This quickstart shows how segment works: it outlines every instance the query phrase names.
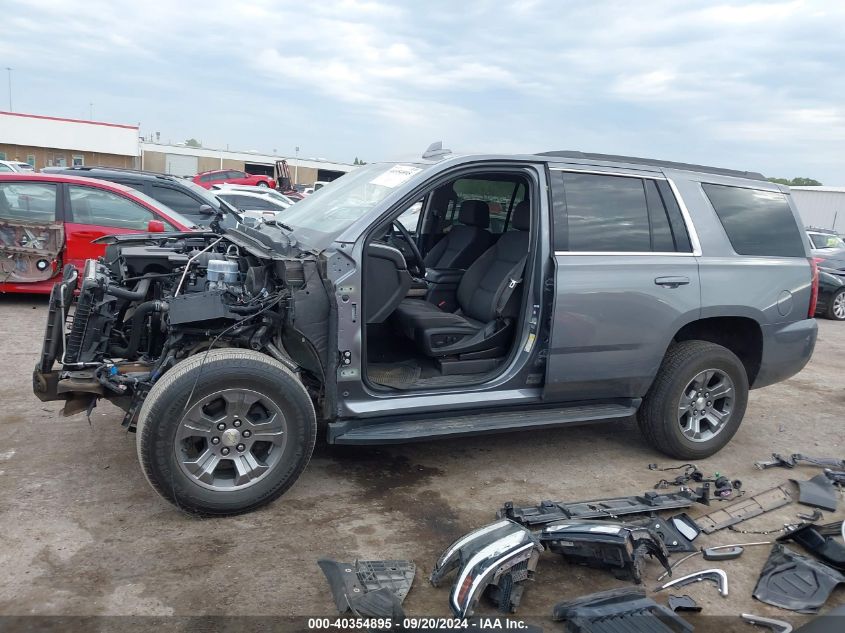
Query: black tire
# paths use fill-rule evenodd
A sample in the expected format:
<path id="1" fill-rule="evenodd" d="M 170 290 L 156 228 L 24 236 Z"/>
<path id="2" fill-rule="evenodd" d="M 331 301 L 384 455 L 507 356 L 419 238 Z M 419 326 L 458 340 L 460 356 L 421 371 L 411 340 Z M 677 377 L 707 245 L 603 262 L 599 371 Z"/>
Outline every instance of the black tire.
<path id="1" fill-rule="evenodd" d="M 136 444 L 139 460 L 146 478 L 155 491 L 181 509 L 194 514 L 214 516 L 233 515 L 250 511 L 273 501 L 293 485 L 311 458 L 316 438 L 317 423 L 313 404 L 306 390 L 294 373 L 273 358 L 255 351 L 230 348 L 197 354 L 176 365 L 153 386 L 143 404 L 138 420 Z M 177 457 L 176 436 L 191 396 L 191 405 L 221 389 L 231 390 L 243 388 L 260 394 L 279 408 L 283 415 L 286 427 L 286 438 L 277 464 L 247 488 L 230 490 L 204 488 L 184 472 Z"/>
<path id="2" fill-rule="evenodd" d="M 262 187 L 269 188 L 269 184 L 265 181 L 259 181 L 257 184 L 258 187 Z"/>
<path id="3" fill-rule="evenodd" d="M 748 396 L 748 378 L 742 362 L 729 349 L 709 342 L 693 340 L 672 345 L 667 352 L 655 379 L 637 414 L 639 428 L 648 441 L 660 451 L 674 458 L 693 460 L 709 457 L 726 445 L 738 430 L 746 409 Z M 685 388 L 696 375 L 708 369 L 716 369 L 725 373 L 733 381 L 734 393 L 730 417 L 718 433 L 706 441 L 694 441 L 684 435 L 678 418 L 680 398 Z"/>
<path id="4" fill-rule="evenodd" d="M 827 308 L 825 312 L 825 317 L 832 320 L 845 321 L 845 312 L 841 316 L 837 316 L 834 311 L 834 307 L 837 301 L 842 301 L 842 297 L 845 296 L 845 288 L 841 288 L 830 297 Z"/>

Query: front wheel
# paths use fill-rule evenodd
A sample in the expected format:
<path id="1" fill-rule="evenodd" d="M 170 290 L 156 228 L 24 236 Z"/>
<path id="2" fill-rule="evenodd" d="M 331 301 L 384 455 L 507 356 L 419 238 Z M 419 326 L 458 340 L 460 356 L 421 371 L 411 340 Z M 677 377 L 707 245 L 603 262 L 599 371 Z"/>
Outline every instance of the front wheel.
<path id="1" fill-rule="evenodd" d="M 637 414 L 639 427 L 649 442 L 662 452 L 677 459 L 701 459 L 714 454 L 727 444 L 737 431 L 745 413 L 748 395 L 748 378 L 742 362 L 727 348 L 706 341 L 684 341 L 670 347 L 654 381 Z"/>
<path id="2" fill-rule="evenodd" d="M 257 184 L 257 186 L 261 187 L 265 187 L 265 188 L 269 187 L 269 184 L 265 181 L 259 181 Z"/>
<path id="3" fill-rule="evenodd" d="M 180 508 L 192 513 L 222 516 L 246 512 L 273 501 L 294 483 L 310 460 L 316 437 L 316 417 L 310 397 L 296 375 L 275 359 L 255 351 L 230 348 L 198 354 L 176 365 L 153 386 L 143 404 L 138 421 L 136 442 L 139 460 L 147 480 L 157 492 Z"/>
<path id="4" fill-rule="evenodd" d="M 830 299 L 826 314 L 827 318 L 840 321 L 845 321 L 845 288 L 842 288 L 835 293 Z"/>

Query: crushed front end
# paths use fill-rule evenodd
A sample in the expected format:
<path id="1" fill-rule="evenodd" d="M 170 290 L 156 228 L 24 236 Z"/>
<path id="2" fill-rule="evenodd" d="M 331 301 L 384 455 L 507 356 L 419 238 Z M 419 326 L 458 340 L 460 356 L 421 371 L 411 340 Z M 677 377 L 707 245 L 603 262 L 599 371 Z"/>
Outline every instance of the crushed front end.
<path id="1" fill-rule="evenodd" d="M 200 233 L 113 239 L 103 259 L 87 261 L 82 272 L 69 265 L 52 291 L 41 356 L 33 375 L 34 394 L 43 401 L 65 400 L 65 416 L 92 408 L 99 398 L 106 398 L 126 411 L 124 426 L 132 427 L 144 398 L 153 384 L 177 362 L 194 354 L 218 347 L 238 347 L 263 352 L 297 370 L 304 366 L 317 386 L 322 368 L 321 351 L 301 343 L 308 337 L 296 336 L 300 358 L 294 361 L 285 349 L 285 332 L 298 332 L 292 304 L 298 292 L 307 292 L 305 270 L 319 272 L 315 256 L 305 253 L 281 254 L 273 241 L 250 241 L 247 236 Z M 319 273 L 314 288 L 323 289 Z"/>

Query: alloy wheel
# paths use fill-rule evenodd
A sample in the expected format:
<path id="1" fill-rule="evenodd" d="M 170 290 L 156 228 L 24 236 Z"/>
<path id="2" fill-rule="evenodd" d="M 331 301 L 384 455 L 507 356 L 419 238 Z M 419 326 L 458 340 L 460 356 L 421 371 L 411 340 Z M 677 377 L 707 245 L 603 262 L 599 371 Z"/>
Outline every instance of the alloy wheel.
<path id="1" fill-rule="evenodd" d="M 184 413 L 175 437 L 175 453 L 181 469 L 198 485 L 213 490 L 237 490 L 256 484 L 280 464 L 286 441 L 287 424 L 283 413 L 272 400 L 260 393 L 245 389 L 226 389 L 203 397 Z"/>
<path id="2" fill-rule="evenodd" d="M 735 387 L 732 379 L 723 371 L 716 369 L 708 369 L 696 374 L 683 391 L 678 404 L 678 422 L 685 437 L 694 442 L 708 442 L 726 427 L 732 416 Z"/>

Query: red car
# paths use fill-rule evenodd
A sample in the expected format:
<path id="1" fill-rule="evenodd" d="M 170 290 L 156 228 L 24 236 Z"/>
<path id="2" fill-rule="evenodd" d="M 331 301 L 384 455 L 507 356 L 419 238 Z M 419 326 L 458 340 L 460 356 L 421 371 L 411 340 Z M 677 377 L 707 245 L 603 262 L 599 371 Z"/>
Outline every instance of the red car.
<path id="1" fill-rule="evenodd" d="M 209 189 L 215 184 L 230 183 L 235 184 L 259 186 L 272 188 L 276 188 L 276 182 L 272 177 L 265 175 L 251 175 L 245 172 L 236 170 L 213 170 L 200 173 L 193 177 L 192 181 L 202 187 Z"/>
<path id="2" fill-rule="evenodd" d="M 113 234 L 192 230 L 192 222 L 133 188 L 107 181 L 64 175 L 14 173 L 0 175 L 0 292 L 49 293 L 54 282 L 60 278 L 63 265 L 69 263 L 81 269 L 86 259 L 99 257 L 104 254 L 105 246 L 91 243 L 96 238 Z"/>

